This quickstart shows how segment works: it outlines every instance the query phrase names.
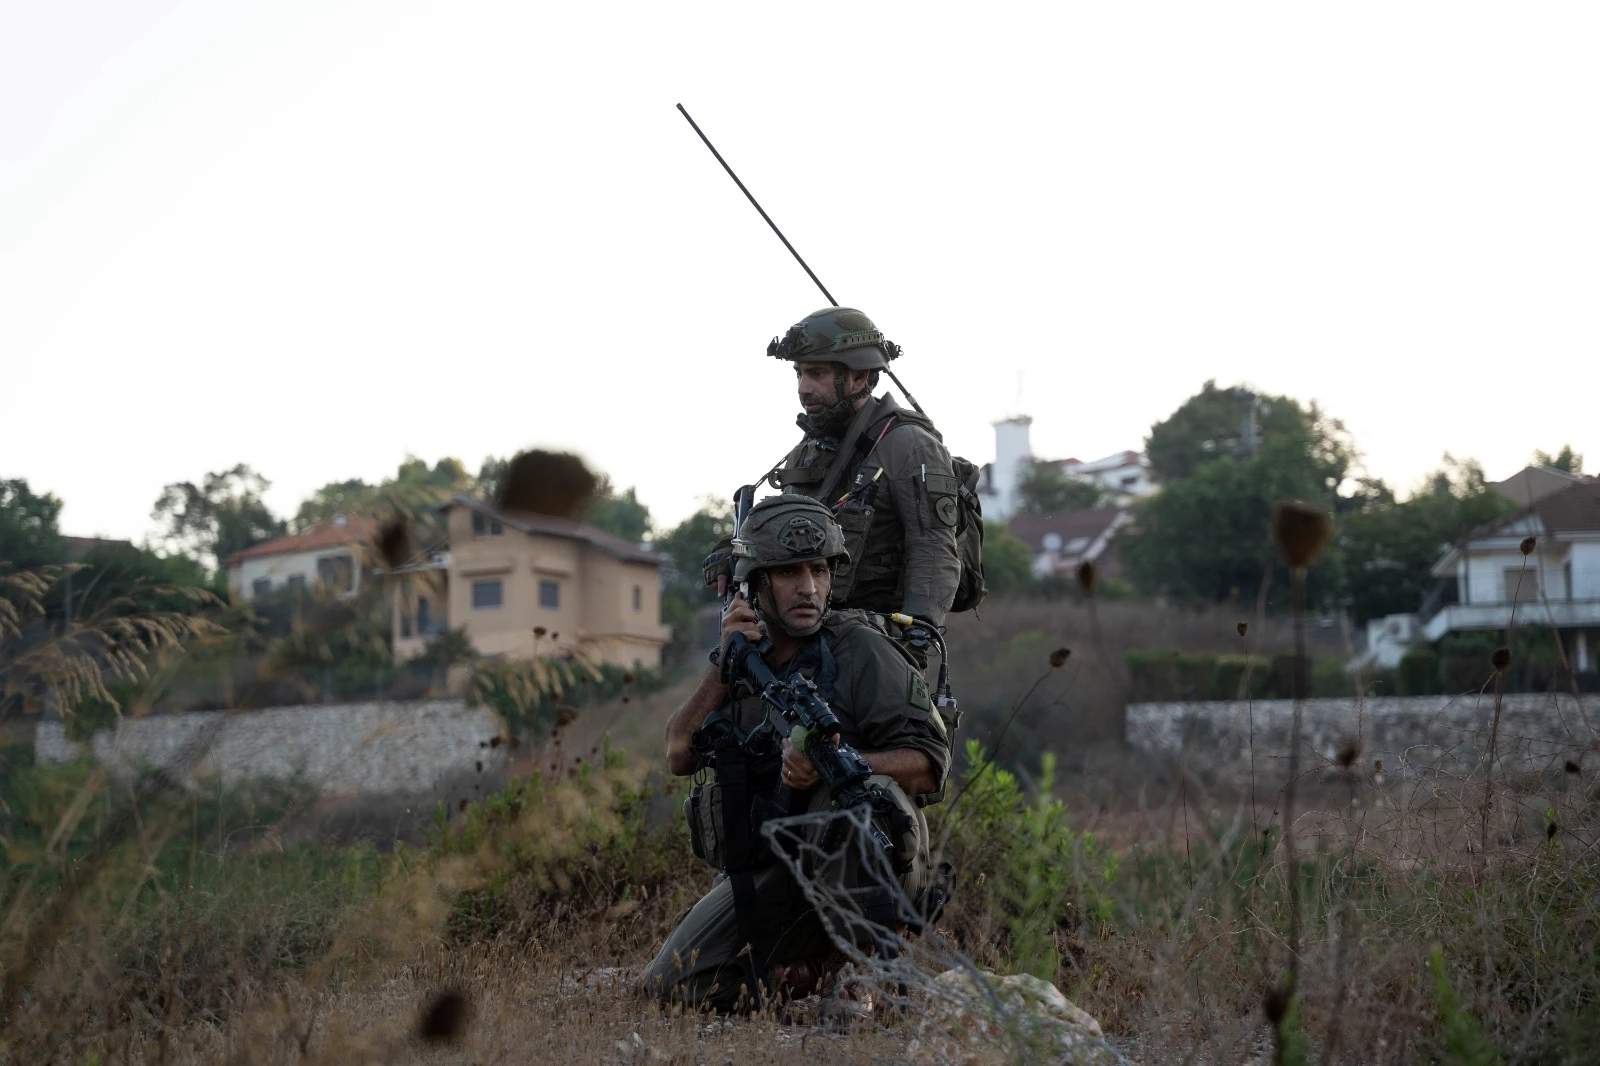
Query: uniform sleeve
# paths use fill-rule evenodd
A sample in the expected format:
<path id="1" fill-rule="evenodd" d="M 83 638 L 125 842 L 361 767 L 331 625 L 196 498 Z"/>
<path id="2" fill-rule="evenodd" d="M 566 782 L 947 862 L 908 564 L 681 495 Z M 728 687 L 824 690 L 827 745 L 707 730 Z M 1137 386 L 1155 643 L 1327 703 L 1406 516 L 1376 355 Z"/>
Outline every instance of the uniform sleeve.
<path id="1" fill-rule="evenodd" d="M 942 798 L 952 759 L 943 719 L 934 710 L 925 678 L 899 651 L 886 635 L 866 628 L 852 632 L 837 652 L 841 685 L 849 693 L 849 712 L 856 725 L 855 743 L 864 752 L 912 748 L 929 756 L 938 786 L 934 792 L 916 797 L 920 804 L 935 802 Z"/>
<path id="2" fill-rule="evenodd" d="M 885 467 L 893 509 L 902 522 L 905 580 L 901 611 L 943 625 L 960 583 L 961 566 L 956 546 L 955 528 L 958 518 L 957 485 L 948 451 L 933 436 L 913 426 L 892 431 L 883 439 L 881 461 Z"/>

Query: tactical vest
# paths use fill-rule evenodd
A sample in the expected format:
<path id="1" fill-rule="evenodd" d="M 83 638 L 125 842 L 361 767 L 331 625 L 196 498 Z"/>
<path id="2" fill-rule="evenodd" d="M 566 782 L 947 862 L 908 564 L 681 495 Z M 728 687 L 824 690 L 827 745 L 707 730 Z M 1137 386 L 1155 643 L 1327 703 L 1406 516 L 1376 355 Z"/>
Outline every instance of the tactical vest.
<path id="1" fill-rule="evenodd" d="M 876 443 L 903 424 L 916 425 L 942 443 L 942 437 L 926 415 L 898 408 L 872 420 L 837 452 L 813 437 L 801 444 L 800 465 L 782 467 L 773 474 L 773 486 L 817 499 L 833 508 L 851 559 L 835 569 L 831 602 L 837 606 L 886 613 L 900 610 L 905 594 L 904 516 L 898 516 L 882 495 L 889 490 L 876 475 L 883 467 L 876 454 Z M 964 457 L 952 456 L 952 475 L 927 473 L 924 487 L 930 514 L 952 520 L 961 572 L 951 612 L 975 609 L 986 595 L 982 566 L 983 518 L 977 491 L 979 469 Z M 834 506 L 848 493 L 844 505 Z"/>

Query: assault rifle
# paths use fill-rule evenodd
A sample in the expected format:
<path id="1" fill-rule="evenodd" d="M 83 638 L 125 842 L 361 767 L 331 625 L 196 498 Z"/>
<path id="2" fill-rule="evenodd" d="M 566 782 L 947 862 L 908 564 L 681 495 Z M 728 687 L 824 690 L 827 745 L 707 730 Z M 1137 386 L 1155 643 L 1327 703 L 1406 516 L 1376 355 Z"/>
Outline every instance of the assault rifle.
<path id="1" fill-rule="evenodd" d="M 887 816 L 895 831 L 906 830 L 908 817 L 886 794 L 866 783 L 874 771 L 865 758 L 847 743 L 831 744 L 831 738 L 841 730 L 839 719 L 818 693 L 815 682 L 797 674 L 785 681 L 778 680 L 761 656 L 761 648 L 740 634 L 732 635 L 726 648 L 730 677 L 747 679 L 762 700 L 774 708 L 792 728 L 791 743 L 812 761 L 836 809 L 849 810 L 865 804 L 876 814 Z M 870 824 L 873 841 L 887 853 L 895 848 L 889 836 L 874 822 Z"/>

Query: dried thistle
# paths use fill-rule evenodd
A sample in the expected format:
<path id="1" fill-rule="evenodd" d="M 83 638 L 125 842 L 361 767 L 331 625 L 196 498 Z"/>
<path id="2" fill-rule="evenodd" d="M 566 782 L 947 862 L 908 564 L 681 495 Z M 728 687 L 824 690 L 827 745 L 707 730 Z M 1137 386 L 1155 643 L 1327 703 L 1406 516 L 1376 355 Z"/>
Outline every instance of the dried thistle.
<path id="1" fill-rule="evenodd" d="M 1267 1020 L 1274 1026 L 1280 1025 L 1287 1013 L 1290 998 L 1288 992 L 1280 986 L 1272 986 L 1266 992 L 1263 1002 L 1263 1007 Z"/>
<path id="2" fill-rule="evenodd" d="M 1091 560 L 1084 560 L 1076 569 L 1076 581 L 1086 596 L 1094 596 L 1097 580 L 1097 568 Z"/>
<path id="3" fill-rule="evenodd" d="M 1380 758 L 1374 761 L 1374 771 L 1377 773 L 1383 773 L 1383 762 Z"/>
<path id="4" fill-rule="evenodd" d="M 459 1038 L 465 1030 L 469 1009 L 467 997 L 459 990 L 448 989 L 437 993 L 418 1019 L 417 1035 L 424 1040 L 433 1043 L 452 1042 Z"/>
<path id="5" fill-rule="evenodd" d="M 535 626 L 533 629 L 533 635 L 537 638 L 542 638 L 549 632 L 544 626 Z"/>
<path id="6" fill-rule="evenodd" d="M 1521 554 L 1525 556 L 1531 555 L 1537 547 L 1537 538 L 1532 535 L 1526 537 L 1521 541 L 1519 546 Z"/>
<path id="7" fill-rule="evenodd" d="M 1315 563 L 1330 540 L 1332 533 L 1332 520 L 1326 511 L 1320 507 L 1299 501 L 1280 501 L 1274 508 L 1272 516 L 1272 531 L 1274 540 L 1288 563 L 1294 567 L 1309 567 Z"/>
<path id="8" fill-rule="evenodd" d="M 621 679 L 624 685 L 630 685 L 634 683 L 635 679 L 635 675 L 631 672 L 624 672 Z"/>
<path id="9" fill-rule="evenodd" d="M 391 569 L 404 565 L 411 557 L 410 539 L 407 521 L 397 507 L 391 517 L 380 526 L 374 541 L 374 552 L 377 560 L 384 568 Z"/>
<path id="10" fill-rule="evenodd" d="M 1341 767 L 1348 768 L 1353 765 L 1360 753 L 1360 745 L 1358 740 L 1352 738 L 1342 746 L 1336 756 L 1338 763 Z"/>
<path id="11" fill-rule="evenodd" d="M 1505 646 L 1495 648 L 1491 655 L 1491 663 L 1497 672 L 1504 673 L 1512 661 L 1512 654 L 1510 648 Z"/>
<path id="12" fill-rule="evenodd" d="M 1553 840 L 1559 832 L 1559 827 L 1554 821 L 1547 823 L 1546 835 L 1548 840 Z"/>
<path id="13" fill-rule="evenodd" d="M 563 704 L 558 706 L 555 722 L 555 728 L 559 730 L 570 724 L 579 717 L 579 709 L 571 705 Z"/>
<path id="14" fill-rule="evenodd" d="M 1241 621 L 1237 623 L 1237 630 L 1240 637 L 1244 637 L 1247 633 L 1249 625 L 1247 621 Z"/>
<path id="15" fill-rule="evenodd" d="M 601 484 L 580 458 L 570 453 L 530 450 L 516 455 L 508 464 L 498 502 L 504 509 L 568 518 L 581 518 Z"/>
<path id="16" fill-rule="evenodd" d="M 1568 759 L 1564 765 L 1564 772 L 1571 774 L 1576 774 L 1580 773 L 1580 766 L 1577 761 Z"/>
<path id="17" fill-rule="evenodd" d="M 1070 649 L 1065 647 L 1060 647 L 1051 652 L 1049 659 L 1049 663 L 1052 669 L 1058 669 L 1065 665 L 1069 658 L 1071 653 Z"/>

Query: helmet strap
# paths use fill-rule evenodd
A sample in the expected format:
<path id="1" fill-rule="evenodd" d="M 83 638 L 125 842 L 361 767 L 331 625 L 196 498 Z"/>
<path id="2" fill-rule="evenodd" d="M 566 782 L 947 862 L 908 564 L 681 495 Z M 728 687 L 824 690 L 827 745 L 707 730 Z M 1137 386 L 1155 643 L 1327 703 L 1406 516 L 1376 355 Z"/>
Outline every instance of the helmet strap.
<path id="1" fill-rule="evenodd" d="M 797 417 L 797 425 L 808 434 L 816 436 L 839 435 L 847 428 L 859 400 L 870 395 L 876 381 L 876 373 L 869 374 L 867 382 L 863 388 L 852 394 L 845 394 L 848 370 L 844 365 L 836 363 L 833 378 L 836 398 L 833 404 L 814 414 L 803 412 Z"/>

